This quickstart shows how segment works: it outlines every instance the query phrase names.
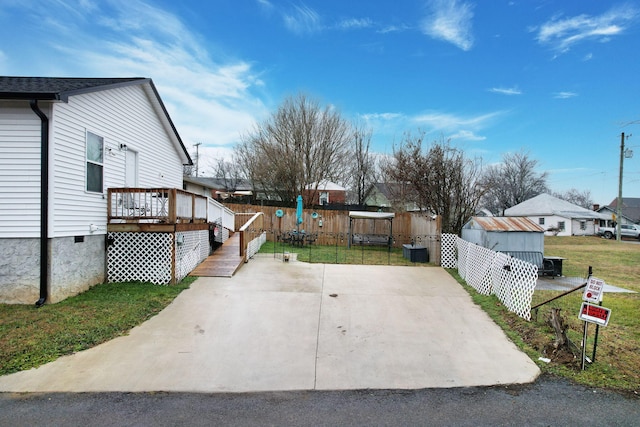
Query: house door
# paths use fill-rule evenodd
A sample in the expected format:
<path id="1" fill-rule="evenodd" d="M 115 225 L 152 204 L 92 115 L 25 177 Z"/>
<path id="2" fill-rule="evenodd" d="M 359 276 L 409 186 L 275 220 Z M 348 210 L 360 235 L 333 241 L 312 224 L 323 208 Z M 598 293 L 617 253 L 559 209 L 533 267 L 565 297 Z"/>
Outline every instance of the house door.
<path id="1" fill-rule="evenodd" d="M 136 188 L 138 185 L 138 154 L 136 151 L 128 150 L 125 153 L 125 187 L 130 188 Z"/>

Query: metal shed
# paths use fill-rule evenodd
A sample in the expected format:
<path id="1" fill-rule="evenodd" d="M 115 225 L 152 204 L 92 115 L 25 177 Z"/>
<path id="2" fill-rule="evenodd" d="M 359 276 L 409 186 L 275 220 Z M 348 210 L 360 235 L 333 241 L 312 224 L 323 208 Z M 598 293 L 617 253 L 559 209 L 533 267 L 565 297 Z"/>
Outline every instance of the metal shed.
<path id="1" fill-rule="evenodd" d="M 544 229 L 533 221 L 525 217 L 472 217 L 463 227 L 461 237 L 465 240 L 479 245 L 497 252 L 512 252 L 523 251 L 544 253 Z"/>

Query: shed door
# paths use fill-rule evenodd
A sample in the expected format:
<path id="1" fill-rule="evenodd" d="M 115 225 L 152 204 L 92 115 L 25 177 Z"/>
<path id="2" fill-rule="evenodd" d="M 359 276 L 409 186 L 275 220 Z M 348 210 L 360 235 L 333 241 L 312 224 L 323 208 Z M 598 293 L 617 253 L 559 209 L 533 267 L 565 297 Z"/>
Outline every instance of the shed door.
<path id="1" fill-rule="evenodd" d="M 125 153 L 125 187 L 130 188 L 134 188 L 138 186 L 138 154 L 136 151 L 128 150 Z"/>

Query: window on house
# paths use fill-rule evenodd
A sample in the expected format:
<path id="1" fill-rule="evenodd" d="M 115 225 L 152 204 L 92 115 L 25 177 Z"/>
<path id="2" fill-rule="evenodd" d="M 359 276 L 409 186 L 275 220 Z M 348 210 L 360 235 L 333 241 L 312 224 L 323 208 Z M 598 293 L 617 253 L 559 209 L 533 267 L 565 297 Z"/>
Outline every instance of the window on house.
<path id="1" fill-rule="evenodd" d="M 329 202 L 329 193 L 327 192 L 321 192 L 319 196 L 319 204 L 322 205 L 327 205 Z"/>
<path id="2" fill-rule="evenodd" d="M 580 230 L 586 230 L 586 221 L 580 221 Z"/>
<path id="3" fill-rule="evenodd" d="M 87 132 L 86 137 L 86 191 L 103 193 L 103 149 L 104 143 L 103 138 L 90 132 Z"/>
<path id="4" fill-rule="evenodd" d="M 558 224 L 558 228 L 560 231 L 564 231 L 565 229 L 565 222 L 563 221 L 559 221 Z"/>
<path id="5" fill-rule="evenodd" d="M 540 217 L 539 220 L 539 225 L 545 225 L 545 219 L 544 217 Z"/>

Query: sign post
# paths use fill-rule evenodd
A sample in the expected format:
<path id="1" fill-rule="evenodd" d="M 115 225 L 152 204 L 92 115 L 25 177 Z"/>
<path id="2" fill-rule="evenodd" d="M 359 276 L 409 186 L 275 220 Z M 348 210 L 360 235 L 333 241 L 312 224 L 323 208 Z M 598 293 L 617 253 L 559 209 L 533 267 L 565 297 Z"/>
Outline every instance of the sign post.
<path id="1" fill-rule="evenodd" d="M 583 301 L 577 318 L 584 321 L 582 348 L 582 370 L 585 370 L 587 332 L 588 328 L 588 323 L 596 323 L 596 328 L 593 352 L 591 363 L 595 361 L 598 336 L 600 326 L 607 326 L 611 313 L 610 309 L 602 307 L 602 300 L 604 285 L 604 280 L 589 276 L 583 295 Z"/>
<path id="2" fill-rule="evenodd" d="M 600 279 L 593 277 L 589 277 L 588 281 L 583 294 L 583 300 L 587 302 L 593 303 L 597 303 L 601 302 L 604 285 L 604 281 Z"/>

